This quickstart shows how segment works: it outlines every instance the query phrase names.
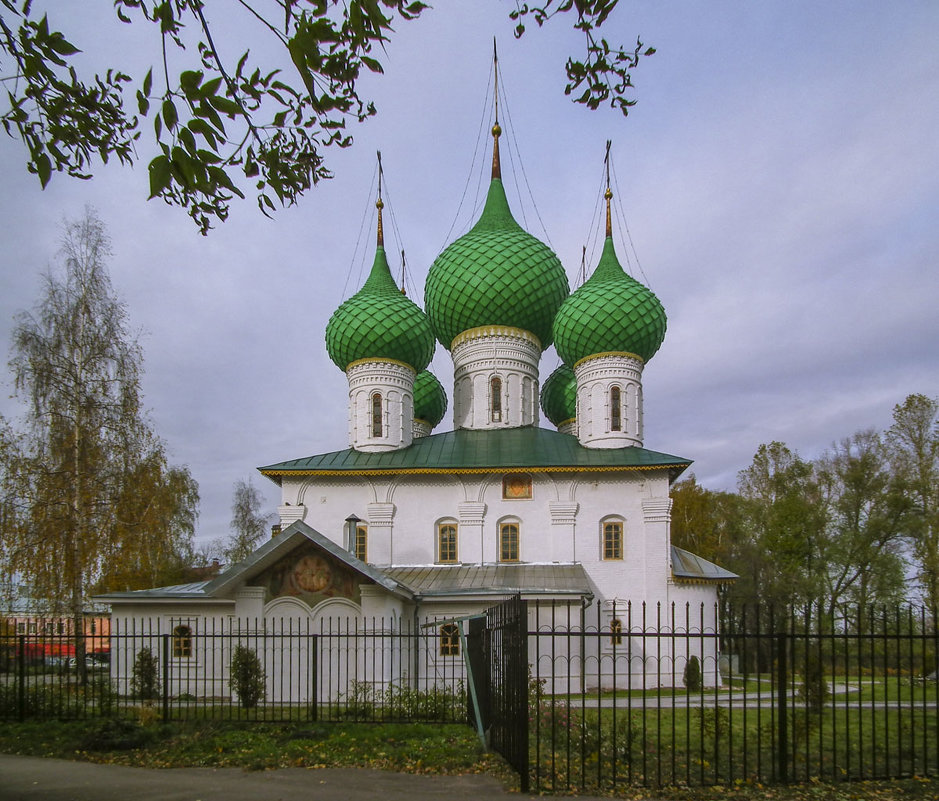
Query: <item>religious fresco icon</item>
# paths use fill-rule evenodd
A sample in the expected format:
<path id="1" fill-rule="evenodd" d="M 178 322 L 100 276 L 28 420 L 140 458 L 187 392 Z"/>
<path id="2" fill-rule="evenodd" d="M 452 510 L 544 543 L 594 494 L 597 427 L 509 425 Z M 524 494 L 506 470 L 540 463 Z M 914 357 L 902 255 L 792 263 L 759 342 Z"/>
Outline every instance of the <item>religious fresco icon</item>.
<path id="1" fill-rule="evenodd" d="M 266 588 L 269 598 L 289 596 L 301 598 L 311 606 L 326 598 L 341 597 L 358 602 L 360 597 L 359 586 L 364 578 L 344 564 L 312 546 L 302 549 L 286 558 L 258 577 L 257 583 Z"/>

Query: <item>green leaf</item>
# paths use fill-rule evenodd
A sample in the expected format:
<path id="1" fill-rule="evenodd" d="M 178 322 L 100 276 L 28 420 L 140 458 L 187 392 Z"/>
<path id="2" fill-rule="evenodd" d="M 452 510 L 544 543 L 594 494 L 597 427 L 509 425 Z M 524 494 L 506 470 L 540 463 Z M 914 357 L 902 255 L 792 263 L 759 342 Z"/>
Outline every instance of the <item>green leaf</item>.
<path id="1" fill-rule="evenodd" d="M 181 127 L 178 133 L 180 141 L 190 154 L 195 155 L 197 149 L 196 146 L 195 139 L 191 131 L 185 127 Z"/>
<path id="2" fill-rule="evenodd" d="M 216 146 L 217 134 L 209 124 L 203 120 L 198 118 L 194 118 L 186 125 L 190 130 L 203 136 L 208 144 L 215 149 Z"/>
<path id="3" fill-rule="evenodd" d="M 222 77 L 217 77 L 202 84 L 199 94 L 203 98 L 216 94 L 222 82 Z"/>
<path id="4" fill-rule="evenodd" d="M 144 79 L 143 86 L 143 93 L 145 96 L 149 96 L 152 88 L 152 67 L 148 72 Z"/>
<path id="5" fill-rule="evenodd" d="M 34 159 L 38 175 L 43 189 L 46 187 L 51 177 L 51 162 L 48 156 L 45 152 L 40 152 Z"/>
<path id="6" fill-rule="evenodd" d="M 143 92 L 138 91 L 137 94 L 138 108 L 139 112 L 142 116 L 146 116 L 149 110 L 149 101 Z"/>
<path id="7" fill-rule="evenodd" d="M 150 194 L 149 199 L 159 196 L 164 190 L 170 186 L 172 180 L 172 176 L 169 159 L 165 155 L 154 158 L 148 166 L 150 186 Z"/>
<path id="8" fill-rule="evenodd" d="M 195 109 L 195 113 L 200 117 L 209 119 L 212 124 L 217 128 L 220 133 L 225 134 L 225 129 L 221 118 L 215 110 L 207 101 L 202 100 Z"/>
<path id="9" fill-rule="evenodd" d="M 375 59 L 361 55 L 361 61 L 370 71 L 383 74 L 384 71 L 382 65 Z"/>
<path id="10" fill-rule="evenodd" d="M 162 107 L 163 117 L 166 126 L 171 130 L 176 127 L 178 120 L 177 111 L 171 97 L 170 99 L 169 96 L 164 102 Z"/>
<path id="11" fill-rule="evenodd" d="M 180 74 L 180 86 L 187 97 L 190 98 L 198 94 L 198 89 L 203 77 L 202 71 L 187 70 Z"/>
<path id="12" fill-rule="evenodd" d="M 211 95 L 207 99 L 210 105 L 219 111 L 230 116 L 235 116 L 241 114 L 241 108 L 236 102 L 227 98 L 215 95 Z"/>
<path id="13" fill-rule="evenodd" d="M 223 160 L 215 152 L 203 149 L 198 149 L 196 155 L 203 163 L 211 165 L 217 164 Z"/>
<path id="14" fill-rule="evenodd" d="M 54 33 L 49 41 L 50 48 L 57 53 L 64 55 L 72 55 L 81 51 L 69 42 L 59 33 Z"/>

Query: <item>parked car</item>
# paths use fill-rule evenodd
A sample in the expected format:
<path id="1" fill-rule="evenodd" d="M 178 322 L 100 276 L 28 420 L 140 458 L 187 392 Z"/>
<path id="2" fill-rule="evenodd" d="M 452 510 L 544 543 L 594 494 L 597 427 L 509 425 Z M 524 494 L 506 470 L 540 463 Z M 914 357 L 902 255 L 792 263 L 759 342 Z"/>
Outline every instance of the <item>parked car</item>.
<path id="1" fill-rule="evenodd" d="M 93 654 L 86 654 L 85 659 L 85 667 L 90 670 L 105 669 L 108 667 L 108 663 Z M 68 669 L 76 669 L 78 665 L 78 661 L 76 657 L 72 657 L 68 659 Z"/>

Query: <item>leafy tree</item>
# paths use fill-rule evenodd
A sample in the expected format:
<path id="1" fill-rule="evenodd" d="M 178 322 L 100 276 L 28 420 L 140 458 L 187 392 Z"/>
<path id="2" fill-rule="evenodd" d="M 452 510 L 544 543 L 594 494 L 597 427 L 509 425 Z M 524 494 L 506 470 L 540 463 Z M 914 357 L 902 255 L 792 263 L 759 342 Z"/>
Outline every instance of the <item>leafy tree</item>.
<path id="1" fill-rule="evenodd" d="M 270 526 L 275 517 L 275 514 L 262 512 L 263 497 L 260 491 L 249 481 L 237 480 L 233 486 L 232 515 L 230 526 L 232 535 L 224 554 L 229 563 L 239 562 L 248 557 L 267 535 Z"/>
<path id="2" fill-rule="evenodd" d="M 834 445 L 816 464 L 820 484 L 828 495 L 828 520 L 819 550 L 827 567 L 824 575 L 828 615 L 832 615 L 837 605 L 847 603 L 862 608 L 875 601 L 900 601 L 903 585 L 903 565 L 900 553 L 901 538 L 909 507 L 893 476 L 881 438 L 874 430 L 858 432 Z"/>
<path id="3" fill-rule="evenodd" d="M 94 587 L 139 586 L 131 573 L 146 581 L 190 542 L 198 497 L 195 483 L 184 468 L 168 468 L 163 444 L 151 430 L 141 409 L 140 380 L 142 359 L 140 347 L 128 331 L 126 309 L 114 294 L 106 266 L 110 250 L 105 227 L 91 210 L 80 221 L 67 223 L 63 230 L 60 268 L 44 274 L 44 293 L 33 311 L 17 315 L 10 363 L 17 392 L 27 404 L 21 433 L 1 424 L 0 475 L 5 520 L 0 536 L 0 570 L 26 582 L 34 596 L 47 602 L 53 614 L 69 613 L 73 619 L 79 665 L 84 665 L 81 618 L 88 594 Z"/>
<path id="4" fill-rule="evenodd" d="M 97 592 L 141 589 L 190 581 L 191 568 L 202 560 L 193 545 L 199 498 L 198 486 L 187 468 L 169 465 L 162 444 L 156 443 L 149 451 L 128 465 L 120 484 L 114 507 L 113 524 L 101 546 L 103 551 L 101 576 L 95 588 Z"/>
<path id="5" fill-rule="evenodd" d="M 746 539 L 743 529 L 742 500 L 734 493 L 708 490 L 698 483 L 692 473 L 688 478 L 672 486 L 670 493 L 673 503 L 671 513 L 671 543 L 730 569 L 730 565 L 738 561 L 738 545 Z"/>
<path id="6" fill-rule="evenodd" d="M 397 24 L 416 20 L 428 7 L 419 0 L 242 0 L 235 4 L 210 3 L 205 0 L 113 0 L 116 13 L 121 22 L 152 26 L 162 57 L 162 68 L 137 80 L 119 67 L 84 78 L 76 60 L 80 48 L 29 0 L 0 0 L 0 61 L 8 106 L 0 115 L 6 133 L 21 139 L 30 153 L 27 167 L 46 187 L 54 171 L 88 179 L 99 161 L 115 157 L 124 165 L 134 162 L 142 117 L 152 116 L 158 154 L 149 164 L 150 196 L 186 208 L 203 234 L 228 215 L 230 201 L 252 184 L 260 209 L 267 215 L 277 204 L 291 205 L 315 183 L 330 176 L 323 151 L 330 146 L 346 147 L 353 141 L 346 124 L 375 115 L 375 104 L 359 95 L 358 84 L 362 71 L 383 72 L 374 50 L 384 47 Z M 632 71 L 654 48 L 613 46 L 598 34 L 619 0 L 542 0 L 538 5 L 517 5 L 510 13 L 516 38 L 524 35 L 529 19 L 540 27 L 557 15 L 574 12 L 574 27 L 584 34 L 585 52 L 581 58 L 568 57 L 566 94 L 593 110 L 606 102 L 626 115 L 631 105 Z M 272 63 L 256 58 L 245 45 L 217 40 L 219 18 L 236 15 L 254 52 L 276 51 Z M 225 54 L 243 49 L 239 57 L 228 59 Z"/>
<path id="7" fill-rule="evenodd" d="M 914 557 L 922 590 L 934 621 L 939 619 L 939 401 L 920 394 L 912 394 L 895 407 L 893 413 L 893 423 L 885 437 L 894 471 L 911 505 L 906 528 L 907 537 Z"/>
<path id="8" fill-rule="evenodd" d="M 779 441 L 759 446 L 750 466 L 738 474 L 739 493 L 745 502 L 744 513 L 748 541 L 737 545 L 748 557 L 745 564 L 736 565 L 747 589 L 745 599 L 783 606 L 813 602 L 819 599 L 823 591 L 822 575 L 825 567 L 819 548 L 826 522 L 827 509 L 812 464 L 803 460 Z"/>

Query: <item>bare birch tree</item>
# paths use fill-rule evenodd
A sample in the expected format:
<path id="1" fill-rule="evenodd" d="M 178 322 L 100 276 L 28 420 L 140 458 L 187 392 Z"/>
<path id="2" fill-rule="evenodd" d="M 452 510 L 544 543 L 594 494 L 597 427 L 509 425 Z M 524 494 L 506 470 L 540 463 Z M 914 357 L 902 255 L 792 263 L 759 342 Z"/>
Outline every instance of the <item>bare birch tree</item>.
<path id="1" fill-rule="evenodd" d="M 249 481 L 239 480 L 233 484 L 232 515 L 230 526 L 232 534 L 224 553 L 226 560 L 231 564 L 247 558 L 264 539 L 275 517 L 273 513 L 262 512 L 263 496 L 259 490 Z"/>
<path id="2" fill-rule="evenodd" d="M 186 468 L 168 468 L 163 443 L 152 431 L 142 410 L 140 383 L 143 356 L 136 337 L 129 331 L 126 308 L 114 293 L 107 268 L 111 248 L 104 224 L 90 209 L 82 219 L 64 224 L 59 265 L 44 273 L 42 296 L 34 309 L 17 315 L 10 363 L 17 393 L 27 404 L 21 432 L 7 427 L 0 450 L 3 493 L 2 568 L 27 584 L 33 596 L 47 603 L 50 612 L 71 615 L 77 635 L 89 593 L 95 589 L 129 589 L 128 568 L 136 562 L 150 570 L 170 553 L 186 549 L 192 537 L 199 491 Z M 114 586 L 114 577 L 123 577 L 122 586 Z M 80 655 L 84 644 L 75 642 Z"/>

